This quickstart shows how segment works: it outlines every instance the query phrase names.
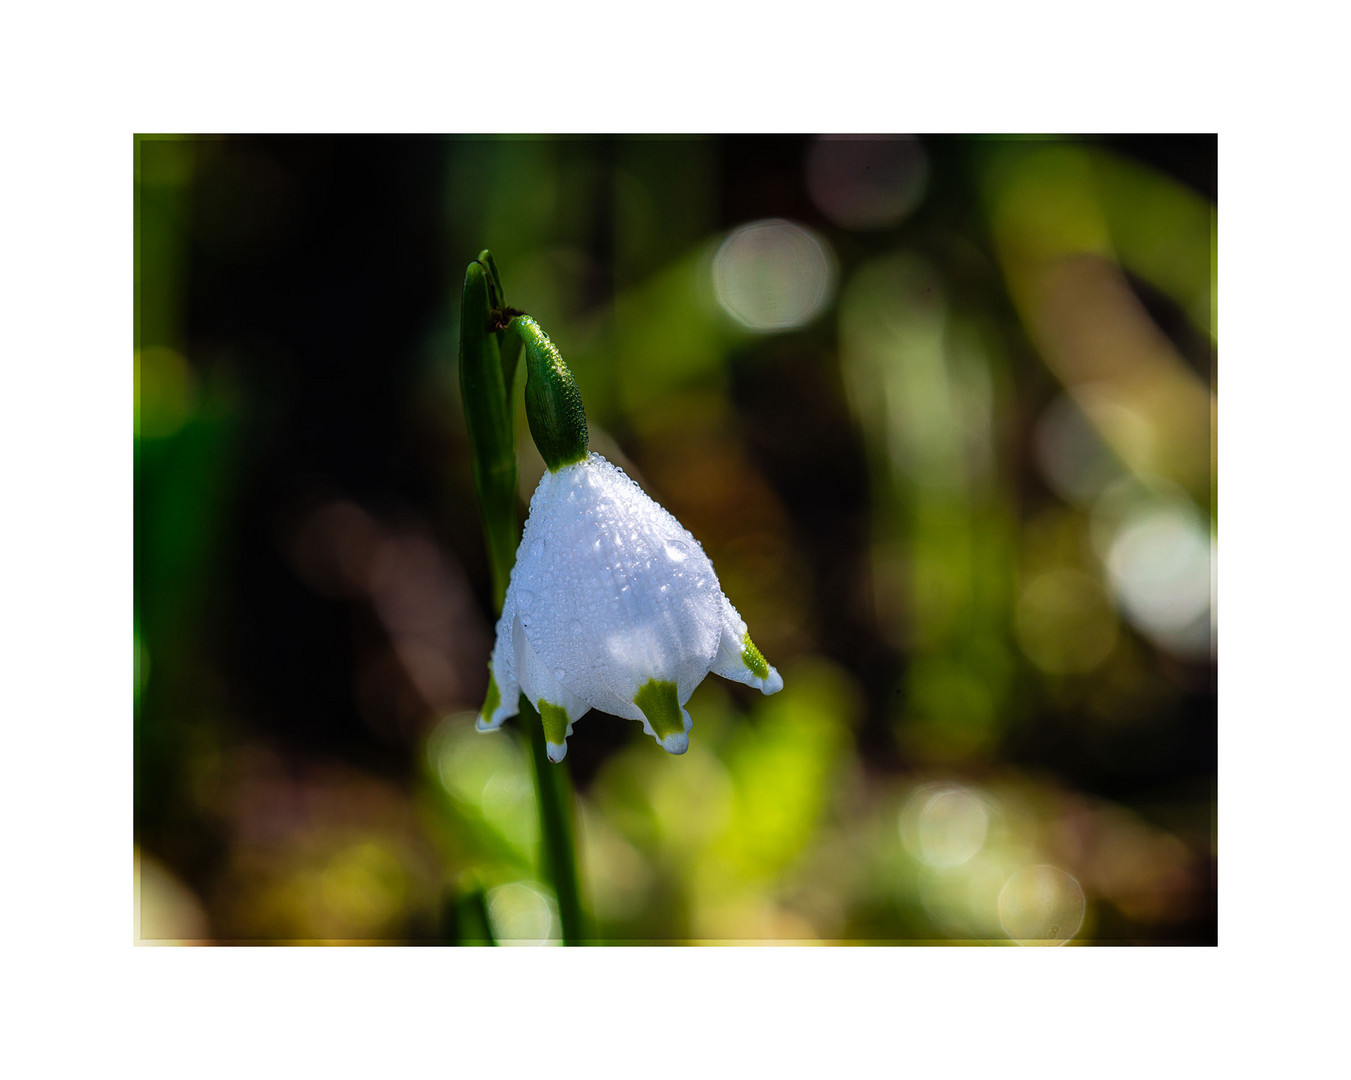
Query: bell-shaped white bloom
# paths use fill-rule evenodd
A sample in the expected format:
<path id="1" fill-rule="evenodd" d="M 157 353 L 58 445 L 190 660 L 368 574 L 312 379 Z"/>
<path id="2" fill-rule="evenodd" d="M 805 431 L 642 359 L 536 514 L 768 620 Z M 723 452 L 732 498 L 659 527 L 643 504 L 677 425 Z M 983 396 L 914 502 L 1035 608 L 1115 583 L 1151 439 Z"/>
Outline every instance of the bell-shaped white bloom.
<path id="1" fill-rule="evenodd" d="M 535 491 L 496 633 L 488 698 L 478 721 L 479 730 L 494 730 L 517 711 L 520 691 L 541 713 L 550 760 L 561 761 L 575 721 L 592 708 L 635 720 L 671 754 L 685 753 L 692 721 L 684 705 L 709 671 L 772 694 L 782 688 L 783 680 L 752 643 L 743 620 L 721 590 L 711 562 L 693 536 L 621 470 L 596 453 L 544 475 Z"/>

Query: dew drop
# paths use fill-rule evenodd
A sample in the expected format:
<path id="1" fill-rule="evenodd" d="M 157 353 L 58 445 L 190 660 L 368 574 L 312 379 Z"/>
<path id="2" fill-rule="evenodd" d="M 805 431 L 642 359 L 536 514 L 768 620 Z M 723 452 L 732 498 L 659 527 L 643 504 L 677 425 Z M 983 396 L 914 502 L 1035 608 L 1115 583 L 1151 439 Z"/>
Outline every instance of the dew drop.
<path id="1" fill-rule="evenodd" d="M 533 557 L 538 558 L 542 556 L 545 549 L 545 541 L 541 538 L 537 538 L 532 541 L 530 552 Z"/>
<path id="2" fill-rule="evenodd" d="M 570 633 L 574 636 L 581 636 L 583 628 L 580 620 L 573 619 L 569 626 Z"/>
<path id="3" fill-rule="evenodd" d="M 517 599 L 518 607 L 523 610 L 529 609 L 532 605 L 534 601 L 534 594 L 528 590 L 524 590 L 518 595 Z"/>
<path id="4" fill-rule="evenodd" d="M 671 540 L 664 543 L 665 553 L 670 560 L 675 563 L 681 563 L 687 558 L 687 554 L 686 546 L 683 542 Z"/>
<path id="5" fill-rule="evenodd" d="M 555 678 L 561 683 L 565 676 L 565 671 L 561 667 L 555 669 L 554 672 Z"/>

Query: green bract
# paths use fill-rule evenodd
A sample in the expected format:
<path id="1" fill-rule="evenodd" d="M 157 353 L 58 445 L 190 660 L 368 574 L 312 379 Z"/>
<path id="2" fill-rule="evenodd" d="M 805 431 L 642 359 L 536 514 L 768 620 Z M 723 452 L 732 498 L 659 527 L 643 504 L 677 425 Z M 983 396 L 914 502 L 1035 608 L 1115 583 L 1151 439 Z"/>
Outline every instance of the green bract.
<path id="1" fill-rule="evenodd" d="M 580 393 L 574 377 L 555 347 L 533 318 L 521 315 L 510 323 L 524 344 L 527 356 L 527 381 L 525 391 L 526 414 L 532 436 L 550 472 L 586 459 L 588 450 L 587 424 Z"/>

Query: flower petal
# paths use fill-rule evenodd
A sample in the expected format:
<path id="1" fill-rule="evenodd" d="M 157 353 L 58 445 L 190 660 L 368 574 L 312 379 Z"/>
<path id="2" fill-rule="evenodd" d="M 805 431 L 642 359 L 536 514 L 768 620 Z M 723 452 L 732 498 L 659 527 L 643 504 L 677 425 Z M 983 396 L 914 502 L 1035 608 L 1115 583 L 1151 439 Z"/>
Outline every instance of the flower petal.
<path id="1" fill-rule="evenodd" d="M 522 617 L 518 614 L 514 621 L 513 637 L 515 654 L 515 666 L 519 676 L 521 689 L 537 709 L 544 727 L 548 755 L 551 761 L 560 762 L 566 754 L 566 738 L 572 734 L 573 723 L 590 709 L 589 704 L 573 695 L 562 683 L 557 672 L 552 671 L 543 664 L 524 631 Z"/>
<path id="2" fill-rule="evenodd" d="M 745 622 L 724 595 L 722 629 L 718 652 L 711 667 L 712 672 L 730 680 L 739 682 L 756 688 L 766 695 L 775 693 L 783 688 L 783 681 L 776 669 L 769 664 L 751 640 Z"/>
<path id="3" fill-rule="evenodd" d="M 492 731 L 498 729 L 505 720 L 518 714 L 519 708 L 519 687 L 515 671 L 514 649 L 512 634 L 515 618 L 513 593 L 509 585 L 502 614 L 497 623 L 495 644 L 490 662 L 490 681 L 487 698 L 476 722 L 478 731 Z"/>
<path id="4" fill-rule="evenodd" d="M 521 626 L 543 665 L 571 694 L 595 708 L 632 719 L 646 720 L 633 698 L 652 679 L 674 683 L 679 701 L 685 702 L 708 672 L 720 642 L 722 597 L 712 565 L 696 540 L 618 468 L 594 453 L 587 460 L 545 475 L 533 498 L 513 580 Z"/>

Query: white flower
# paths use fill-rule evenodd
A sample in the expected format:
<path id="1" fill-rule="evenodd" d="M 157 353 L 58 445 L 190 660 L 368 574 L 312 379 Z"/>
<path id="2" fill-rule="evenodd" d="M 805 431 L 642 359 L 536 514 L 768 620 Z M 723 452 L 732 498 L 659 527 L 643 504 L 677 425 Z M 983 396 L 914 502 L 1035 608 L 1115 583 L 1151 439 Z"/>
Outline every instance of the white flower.
<path id="1" fill-rule="evenodd" d="M 522 690 L 541 714 L 550 760 L 561 761 L 575 721 L 592 708 L 636 720 L 671 754 L 685 753 L 692 721 L 684 706 L 709 671 L 772 694 L 782 688 L 783 680 L 752 643 L 745 623 L 722 592 L 710 561 L 691 534 L 618 468 L 594 452 L 586 459 L 545 474 L 535 492 L 496 632 L 488 699 L 478 721 L 479 730 L 494 730 L 517 711 Z"/>

